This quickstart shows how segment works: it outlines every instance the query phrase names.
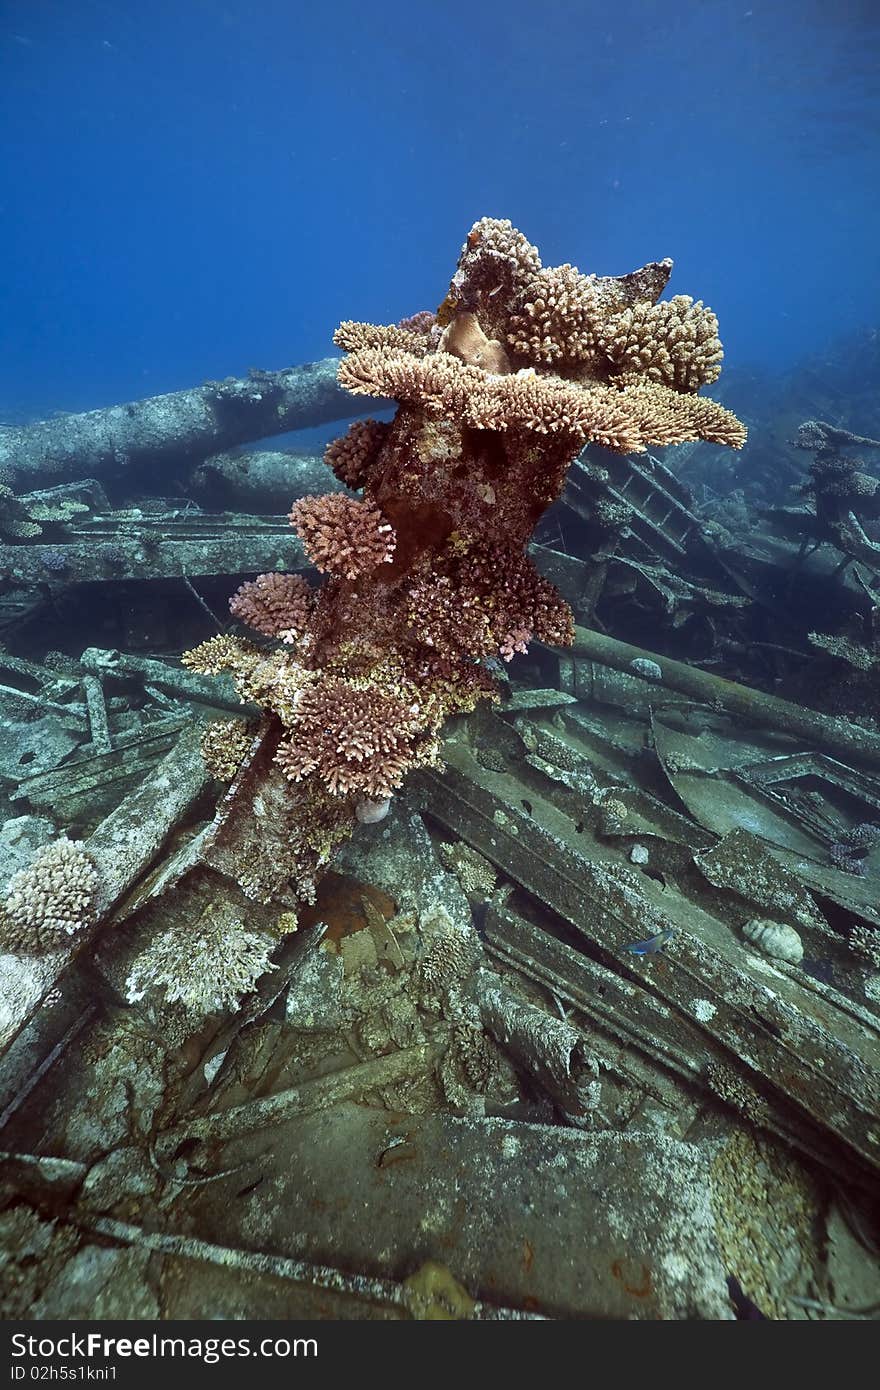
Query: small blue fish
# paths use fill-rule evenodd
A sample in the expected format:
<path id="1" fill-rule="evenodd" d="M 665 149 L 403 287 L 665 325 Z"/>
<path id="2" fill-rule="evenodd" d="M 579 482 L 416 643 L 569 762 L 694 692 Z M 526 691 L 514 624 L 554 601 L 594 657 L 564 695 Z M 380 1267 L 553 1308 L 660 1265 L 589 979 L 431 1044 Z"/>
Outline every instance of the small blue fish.
<path id="1" fill-rule="evenodd" d="M 673 935 L 673 929 L 665 929 L 656 935 L 646 940 L 626 945 L 624 949 L 628 952 L 635 955 L 642 955 L 660 952 Z"/>

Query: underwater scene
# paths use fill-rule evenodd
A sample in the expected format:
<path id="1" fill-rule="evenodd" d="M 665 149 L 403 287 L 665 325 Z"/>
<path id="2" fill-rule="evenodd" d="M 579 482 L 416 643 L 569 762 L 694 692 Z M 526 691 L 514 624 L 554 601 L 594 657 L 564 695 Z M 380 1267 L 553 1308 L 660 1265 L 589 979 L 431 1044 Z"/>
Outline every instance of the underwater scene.
<path id="1" fill-rule="evenodd" d="M 7 0 L 0 6 L 3 314 L 0 385 L 0 1316 L 9 1323 L 241 1322 L 874 1320 L 880 1313 L 880 16 L 875 0 L 444 0 L 308 6 L 295 0 Z"/>

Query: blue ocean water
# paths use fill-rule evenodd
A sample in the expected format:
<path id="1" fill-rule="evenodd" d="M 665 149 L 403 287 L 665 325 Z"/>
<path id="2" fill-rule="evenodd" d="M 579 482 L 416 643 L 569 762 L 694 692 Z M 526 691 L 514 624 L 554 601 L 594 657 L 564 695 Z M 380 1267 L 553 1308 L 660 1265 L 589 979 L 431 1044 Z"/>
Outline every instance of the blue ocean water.
<path id="1" fill-rule="evenodd" d="M 880 999 L 880 295 L 877 254 L 880 0 L 334 0 L 0 0 L 0 1319 L 386 1319 L 780 1319 L 877 1314 L 877 1009 Z M 440 303 L 471 224 L 510 218 L 550 265 L 615 276 L 669 255 L 676 263 L 668 293 L 699 296 L 717 311 L 728 363 L 716 386 L 711 322 L 699 355 L 663 356 L 627 382 L 613 300 L 599 298 L 597 341 L 552 317 L 542 347 L 516 342 L 538 296 L 526 279 L 505 285 L 485 226 L 472 238 L 462 298 L 407 355 L 351 353 L 349 387 L 394 388 L 403 406 L 391 431 L 345 413 L 392 414 L 383 398 L 339 393 L 326 424 L 279 442 L 254 436 L 294 417 L 297 388 L 185 392 L 199 382 L 328 357 L 340 319 L 388 323 Z M 182 389 L 177 411 L 99 408 Z M 700 380 L 743 420 L 688 392 Z"/>
<path id="2" fill-rule="evenodd" d="M 835 336 L 880 322 L 878 133 L 880 129 L 880 7 L 866 0 L 546 0 L 539 6 L 519 0 L 387 0 L 377 5 L 267 0 L 255 5 L 206 0 L 4 0 L 0 13 L 2 348 L 0 415 L 90 408 L 265 366 L 272 369 L 329 354 L 335 323 L 349 316 L 383 323 L 439 302 L 469 225 L 482 214 L 510 218 L 538 245 L 547 265 L 571 260 L 582 270 L 614 275 L 669 254 L 677 263 L 669 290 L 701 297 L 718 312 L 728 363 L 782 371 Z"/>

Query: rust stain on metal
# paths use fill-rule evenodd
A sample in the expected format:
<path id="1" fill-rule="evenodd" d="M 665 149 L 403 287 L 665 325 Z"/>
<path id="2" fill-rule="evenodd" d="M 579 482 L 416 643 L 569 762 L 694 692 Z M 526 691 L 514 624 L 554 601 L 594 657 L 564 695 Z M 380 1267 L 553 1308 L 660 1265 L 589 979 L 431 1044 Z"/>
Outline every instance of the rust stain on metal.
<path id="1" fill-rule="evenodd" d="M 622 1286 L 625 1292 L 636 1298 L 647 1298 L 652 1294 L 653 1290 L 650 1266 L 641 1263 L 639 1267 L 639 1283 L 630 1282 L 633 1278 L 633 1264 L 625 1259 L 614 1261 L 611 1266 L 613 1276 Z"/>

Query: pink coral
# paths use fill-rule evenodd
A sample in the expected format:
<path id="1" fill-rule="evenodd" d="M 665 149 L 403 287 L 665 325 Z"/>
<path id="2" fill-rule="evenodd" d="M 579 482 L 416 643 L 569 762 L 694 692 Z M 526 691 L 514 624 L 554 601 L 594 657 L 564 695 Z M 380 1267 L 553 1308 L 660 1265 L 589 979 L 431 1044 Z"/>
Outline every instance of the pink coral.
<path id="1" fill-rule="evenodd" d="M 495 648 L 490 629 L 489 614 L 479 593 L 466 591 L 447 575 L 430 575 L 419 581 L 409 589 L 408 623 L 421 641 L 442 656 L 451 658 L 462 650 L 475 657 L 491 654 Z"/>
<path id="2" fill-rule="evenodd" d="M 354 422 L 343 436 L 327 444 L 324 454 L 324 462 L 331 468 L 338 479 L 353 490 L 363 488 L 368 476 L 370 466 L 378 455 L 388 433 L 389 425 L 372 419 Z"/>
<path id="3" fill-rule="evenodd" d="M 574 620 L 569 606 L 549 581 L 539 574 L 527 554 L 497 544 L 483 548 L 470 562 L 470 581 L 486 587 L 496 605 L 492 631 L 499 640 L 499 652 L 508 662 L 515 651 L 524 652 L 528 641 L 534 637 L 550 645 L 568 646 L 574 641 Z"/>
<path id="4" fill-rule="evenodd" d="M 289 520 L 302 540 L 311 559 L 319 570 L 353 580 L 392 560 L 396 542 L 393 528 L 385 521 L 377 506 L 338 494 L 304 498 L 293 505 Z"/>
<path id="5" fill-rule="evenodd" d="M 333 339 L 348 355 L 338 366 L 338 382 L 354 393 L 398 402 L 394 420 L 383 426 L 362 421 L 327 449 L 327 462 L 344 482 L 363 491 L 363 501 L 342 494 L 299 500 L 290 518 L 314 563 L 331 578 L 320 588 L 295 652 L 262 650 L 223 634 L 184 659 L 194 670 L 231 672 L 242 698 L 266 707 L 268 715 L 264 740 L 279 764 L 263 780 L 269 788 L 287 778 L 280 803 L 289 807 L 291 833 L 282 839 L 268 871 L 273 892 L 278 858 L 306 897 L 314 894 L 315 875 L 365 804 L 384 802 L 409 769 L 437 762 L 441 727 L 448 715 L 472 710 L 482 697 L 497 698 L 496 658 L 509 660 L 533 639 L 565 646 L 573 637 L 570 608 L 533 567 L 526 552 L 536 521 L 561 492 L 567 469 L 586 441 L 620 452 L 700 438 L 742 446 L 745 428 L 719 404 L 696 393 L 717 374 L 721 352 L 712 311 L 683 297 L 659 305 L 672 262 L 655 262 L 622 277 L 583 276 L 570 265 L 544 269 L 536 248 L 508 222 L 486 217 L 472 227 L 437 316 L 418 315 L 393 326 L 343 322 Z M 235 795 L 256 795 L 253 782 Z"/>
<path id="6" fill-rule="evenodd" d="M 257 576 L 256 580 L 243 584 L 230 599 L 230 610 L 234 616 L 265 636 L 290 641 L 305 628 L 312 610 L 315 595 L 306 581 L 302 576 L 279 573 L 268 573 Z"/>
<path id="7" fill-rule="evenodd" d="M 437 322 L 435 312 L 427 310 L 421 310 L 400 320 L 397 327 L 408 332 L 430 334 Z"/>
<path id="8" fill-rule="evenodd" d="M 386 799 L 401 783 L 404 775 L 415 760 L 416 749 L 413 740 L 418 731 L 417 709 L 395 696 L 374 688 L 363 689 L 339 678 L 327 678 L 303 693 L 289 739 L 280 745 L 275 759 L 289 780 L 298 781 L 316 772 L 333 795 L 347 796 L 356 793 L 377 802 Z"/>
<path id="9" fill-rule="evenodd" d="M 516 652 L 525 652 L 532 637 L 554 645 L 569 645 L 573 639 L 573 618 L 569 607 L 552 585 L 537 572 L 528 556 L 496 543 L 451 564 L 449 574 L 422 579 L 409 590 L 408 621 L 423 642 L 447 658 L 466 650 L 472 657 L 499 656 L 508 662 Z"/>

